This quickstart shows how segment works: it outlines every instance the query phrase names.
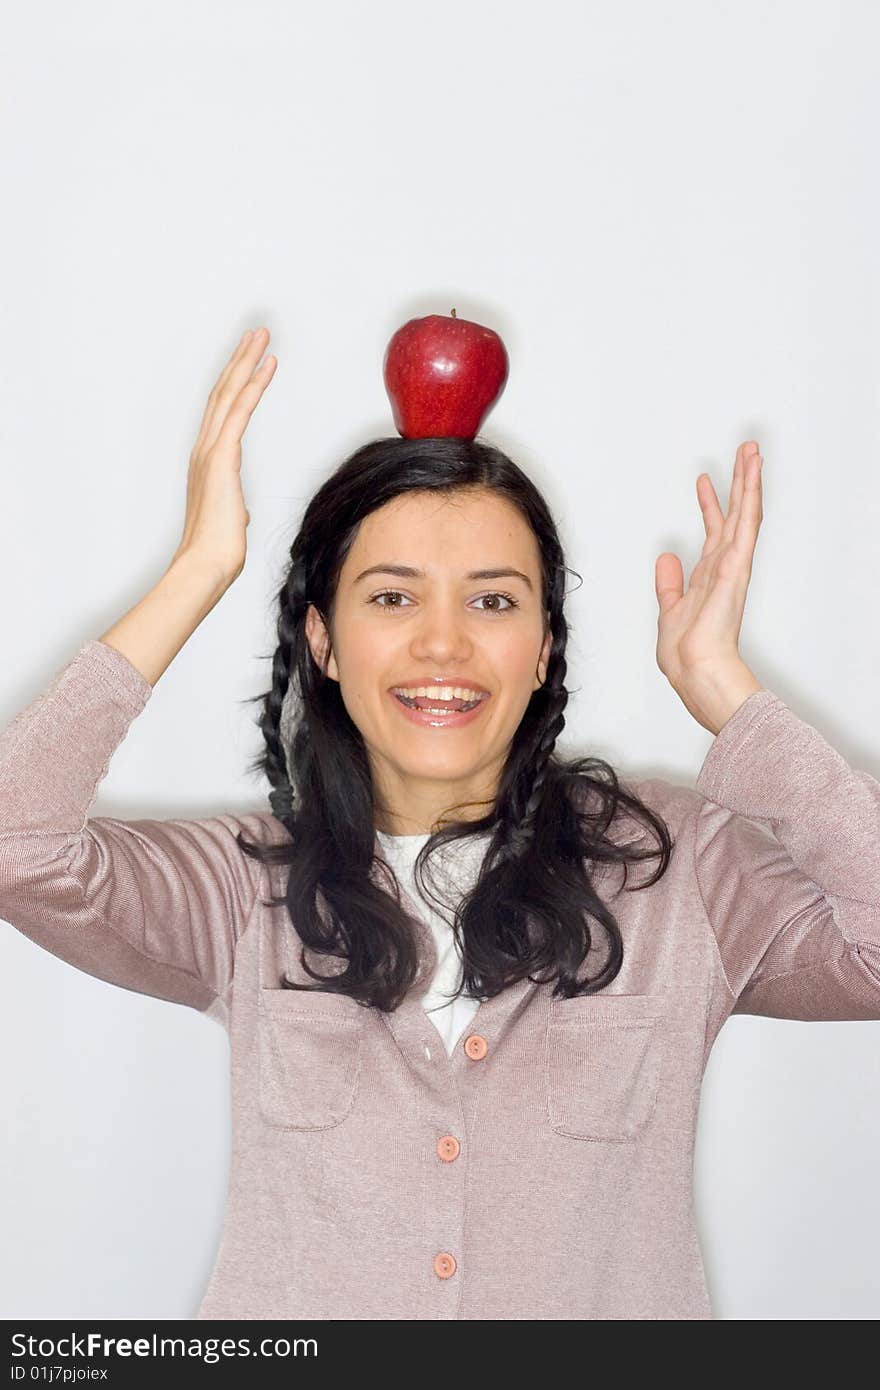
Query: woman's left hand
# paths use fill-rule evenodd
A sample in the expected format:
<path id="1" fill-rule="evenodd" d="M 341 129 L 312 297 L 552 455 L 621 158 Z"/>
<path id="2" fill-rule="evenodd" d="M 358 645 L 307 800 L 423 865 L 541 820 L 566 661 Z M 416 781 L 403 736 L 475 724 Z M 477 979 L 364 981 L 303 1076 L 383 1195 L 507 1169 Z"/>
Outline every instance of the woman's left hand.
<path id="1" fill-rule="evenodd" d="M 763 687 L 739 656 L 738 642 L 756 542 L 763 515 L 761 476 L 762 460 L 756 440 L 739 445 L 735 461 L 727 517 L 722 512 L 708 473 L 697 478 L 697 493 L 706 533 L 702 554 L 685 594 L 681 561 L 669 551 L 658 557 L 655 567 L 655 586 L 659 607 L 656 659 L 660 668 L 696 720 L 715 735 L 748 695 Z"/>

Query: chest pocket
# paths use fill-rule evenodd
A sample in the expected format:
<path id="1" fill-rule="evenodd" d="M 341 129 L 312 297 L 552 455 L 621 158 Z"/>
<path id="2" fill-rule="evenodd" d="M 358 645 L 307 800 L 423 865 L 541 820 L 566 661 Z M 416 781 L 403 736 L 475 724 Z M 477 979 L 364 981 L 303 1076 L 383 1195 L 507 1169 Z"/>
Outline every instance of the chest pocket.
<path id="1" fill-rule="evenodd" d="M 660 1092 L 664 1002 L 659 996 L 600 994 L 561 1000 L 550 999 L 545 1056 L 545 1082 L 548 1122 L 558 1134 L 595 1141 L 626 1142 L 634 1140 L 644 1131 L 654 1112 Z"/>
<path id="2" fill-rule="evenodd" d="M 367 1009 L 351 998 L 324 992 L 309 993 L 281 988 L 260 987 L 258 1004 L 259 1100 L 261 1115 L 272 1126 L 287 1129 L 320 1129 L 338 1125 L 347 1117 L 356 1101 L 360 1077 L 362 1045 Z"/>

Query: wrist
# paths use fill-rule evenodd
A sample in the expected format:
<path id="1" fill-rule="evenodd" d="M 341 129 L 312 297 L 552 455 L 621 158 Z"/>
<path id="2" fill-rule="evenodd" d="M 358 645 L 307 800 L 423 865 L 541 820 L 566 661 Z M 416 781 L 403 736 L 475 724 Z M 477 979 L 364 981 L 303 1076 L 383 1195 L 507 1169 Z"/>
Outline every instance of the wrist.
<path id="1" fill-rule="evenodd" d="M 715 737 L 728 721 L 751 695 L 765 688 L 744 662 L 731 667 L 709 667 L 698 672 L 690 673 L 682 690 L 678 691 L 689 712 Z"/>
<path id="2" fill-rule="evenodd" d="M 241 572 L 241 568 L 233 570 L 190 551 L 178 551 L 169 565 L 166 574 L 191 589 L 202 588 L 207 596 L 216 602 L 221 598 Z"/>

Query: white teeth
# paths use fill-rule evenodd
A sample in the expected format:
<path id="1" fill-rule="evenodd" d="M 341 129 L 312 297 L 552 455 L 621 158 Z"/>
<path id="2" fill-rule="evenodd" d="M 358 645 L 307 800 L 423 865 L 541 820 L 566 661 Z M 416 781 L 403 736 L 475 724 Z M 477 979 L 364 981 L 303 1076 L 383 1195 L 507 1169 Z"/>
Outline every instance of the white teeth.
<path id="1" fill-rule="evenodd" d="M 460 687 L 429 687 L 407 688 L 393 688 L 395 693 L 399 693 L 409 699 L 420 698 L 434 698 L 448 701 L 457 698 L 471 701 L 483 698 L 482 693 L 468 688 Z"/>

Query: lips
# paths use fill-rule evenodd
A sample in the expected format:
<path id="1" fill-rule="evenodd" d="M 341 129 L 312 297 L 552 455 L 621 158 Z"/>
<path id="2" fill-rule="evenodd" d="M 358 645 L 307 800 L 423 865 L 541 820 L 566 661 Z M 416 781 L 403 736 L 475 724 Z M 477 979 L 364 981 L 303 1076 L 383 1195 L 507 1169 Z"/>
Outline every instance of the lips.
<path id="1" fill-rule="evenodd" d="M 407 702 L 392 690 L 388 690 L 389 695 L 398 710 L 405 719 L 421 726 L 437 729 L 455 729 L 480 717 L 483 710 L 488 704 L 490 699 L 488 695 L 470 704 L 465 704 L 462 700 L 448 702 L 445 706 L 430 703 L 434 697 L 422 697 L 419 703 L 429 708 L 421 708 L 413 702 Z"/>
<path id="2" fill-rule="evenodd" d="M 484 697 L 473 700 L 466 700 L 460 697 L 456 697 L 448 701 L 432 696 L 418 696 L 410 698 L 395 690 L 396 698 L 407 707 L 422 710 L 456 711 L 461 712 L 475 707 Z"/>
<path id="3" fill-rule="evenodd" d="M 410 679 L 402 679 L 395 682 L 394 686 L 388 688 L 391 693 L 396 689 L 442 688 L 446 687 L 468 689 L 485 696 L 491 693 L 478 682 L 466 676 L 456 675 L 443 677 L 433 677 L 417 676 Z"/>

